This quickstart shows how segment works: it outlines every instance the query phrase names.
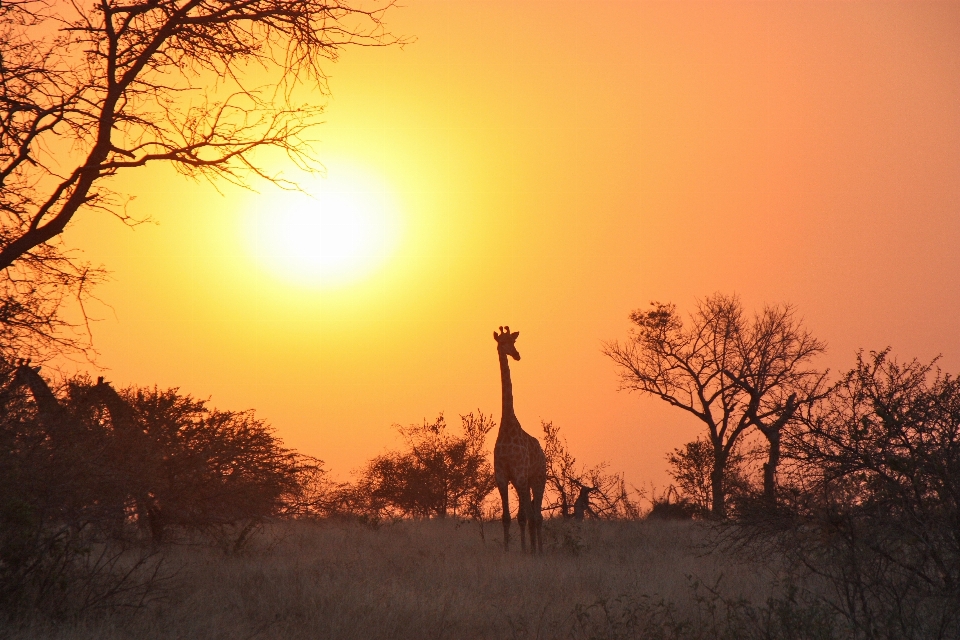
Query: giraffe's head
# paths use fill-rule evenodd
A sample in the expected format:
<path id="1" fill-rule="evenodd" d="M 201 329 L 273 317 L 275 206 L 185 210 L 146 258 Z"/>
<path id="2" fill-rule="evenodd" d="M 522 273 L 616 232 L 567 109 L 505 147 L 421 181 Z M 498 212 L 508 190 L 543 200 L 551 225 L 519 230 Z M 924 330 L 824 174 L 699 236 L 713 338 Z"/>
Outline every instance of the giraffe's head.
<path id="1" fill-rule="evenodd" d="M 516 348 L 515 343 L 520 332 L 510 332 L 509 326 L 500 326 L 499 333 L 495 331 L 493 335 L 498 344 L 498 352 L 510 356 L 516 360 L 520 360 L 520 355 Z"/>
<path id="2" fill-rule="evenodd" d="M 32 367 L 29 359 L 19 359 L 14 374 L 13 383 L 16 385 L 27 384 L 32 374 L 38 374 L 40 370 L 40 366 Z"/>

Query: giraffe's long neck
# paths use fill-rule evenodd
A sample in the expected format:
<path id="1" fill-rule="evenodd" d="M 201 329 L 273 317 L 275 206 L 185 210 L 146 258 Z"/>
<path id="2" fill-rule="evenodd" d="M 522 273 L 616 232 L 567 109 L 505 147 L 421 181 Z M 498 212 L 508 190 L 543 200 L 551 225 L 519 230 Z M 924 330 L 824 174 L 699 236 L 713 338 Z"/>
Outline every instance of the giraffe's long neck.
<path id="1" fill-rule="evenodd" d="M 506 353 L 498 352 L 500 365 L 502 388 L 502 424 L 508 417 L 515 418 L 511 377 Z"/>
<path id="2" fill-rule="evenodd" d="M 21 373 L 25 382 L 30 389 L 41 415 L 53 418 L 59 418 L 63 412 L 63 408 L 45 381 L 34 371 L 27 366 Z"/>
<path id="3" fill-rule="evenodd" d="M 113 387 L 106 383 L 99 383 L 96 387 L 99 397 L 108 410 L 115 429 L 129 434 L 138 435 L 142 434 L 136 425 L 132 410 L 128 404 L 123 400 Z"/>

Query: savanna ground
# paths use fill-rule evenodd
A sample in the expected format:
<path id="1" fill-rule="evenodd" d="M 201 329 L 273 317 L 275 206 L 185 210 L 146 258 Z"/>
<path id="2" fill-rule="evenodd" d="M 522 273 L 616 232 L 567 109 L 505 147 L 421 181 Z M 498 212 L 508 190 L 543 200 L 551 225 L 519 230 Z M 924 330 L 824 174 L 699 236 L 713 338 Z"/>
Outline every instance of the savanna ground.
<path id="1" fill-rule="evenodd" d="M 712 545 L 714 531 L 705 523 L 648 520 L 630 522 L 551 520 L 545 521 L 545 552 L 536 558 L 514 549 L 504 554 L 499 522 L 486 523 L 484 541 L 477 524 L 436 519 L 399 522 L 376 527 L 346 521 L 288 522 L 265 527 L 238 553 L 226 553 L 208 545 L 179 544 L 165 548 L 158 586 L 140 608 L 96 614 L 95 609 L 78 618 L 51 622 L 23 622 L 3 634 L 10 638 L 101 639 L 126 638 L 284 638 L 374 639 L 379 638 L 614 638 L 834 637 L 829 624 L 818 631 L 817 611 L 799 604 L 778 584 L 776 567 L 733 557 Z M 792 632 L 782 633 L 794 618 L 803 622 Z"/>

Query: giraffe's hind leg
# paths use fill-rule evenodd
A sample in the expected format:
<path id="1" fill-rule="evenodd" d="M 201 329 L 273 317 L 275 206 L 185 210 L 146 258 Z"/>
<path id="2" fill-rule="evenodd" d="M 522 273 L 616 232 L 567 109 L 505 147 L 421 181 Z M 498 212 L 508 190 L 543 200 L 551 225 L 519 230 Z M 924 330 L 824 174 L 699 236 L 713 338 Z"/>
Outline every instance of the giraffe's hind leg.
<path id="1" fill-rule="evenodd" d="M 515 485 L 518 497 L 518 513 L 517 517 L 521 540 L 521 547 L 522 551 L 526 551 L 526 542 L 527 524 L 529 520 L 530 508 L 530 490 L 528 486 L 524 485 Z"/>
<path id="2" fill-rule="evenodd" d="M 510 508 L 509 510 L 509 495 L 508 491 L 509 485 L 505 483 L 501 484 L 498 481 L 498 489 L 501 497 L 502 505 L 502 514 L 503 534 L 504 550 L 509 551 Z"/>

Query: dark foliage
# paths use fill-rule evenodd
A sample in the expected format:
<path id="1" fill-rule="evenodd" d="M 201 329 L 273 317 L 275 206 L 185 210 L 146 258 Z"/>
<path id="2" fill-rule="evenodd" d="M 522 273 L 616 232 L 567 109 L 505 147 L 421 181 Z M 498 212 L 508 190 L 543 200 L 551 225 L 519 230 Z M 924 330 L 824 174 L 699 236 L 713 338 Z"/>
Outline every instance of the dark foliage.
<path id="1" fill-rule="evenodd" d="M 270 428 L 248 411 L 236 412 L 209 409 L 205 402 L 180 394 L 174 389 L 163 391 L 155 389 L 129 389 L 123 394 L 133 410 L 140 427 L 160 454 L 155 470 L 157 474 L 151 491 L 157 499 L 161 527 L 174 526 L 200 528 L 228 525 L 245 520 L 254 520 L 281 514 L 287 509 L 289 497 L 298 493 L 302 464 L 311 464 L 281 446 Z"/>
<path id="2" fill-rule="evenodd" d="M 250 412 L 227 412 L 206 408 L 206 403 L 172 391 L 130 389 L 119 394 L 101 380 L 94 384 L 86 377 L 76 378 L 54 390 L 37 374 L 34 388 L 15 383 L 27 366 L 0 362 L 0 549 L 0 614 L 13 617 L 31 609 L 59 615 L 104 606 L 136 606 L 157 586 L 159 560 L 144 542 L 161 542 L 173 532 L 202 532 L 223 540 L 227 535 L 231 549 L 239 548 L 253 527 L 267 517 L 299 513 L 306 480 L 320 464 L 285 450 L 266 425 Z"/>
<path id="3" fill-rule="evenodd" d="M 646 514 L 647 518 L 666 520 L 691 520 L 704 515 L 699 505 L 686 496 L 680 495 L 675 487 L 671 486 L 660 496 L 654 491 L 651 497 L 651 510 Z"/>
<path id="4" fill-rule="evenodd" d="M 728 532 L 730 540 L 754 553 L 764 550 L 782 554 L 796 572 L 809 576 L 827 586 L 825 600 L 847 619 L 856 638 L 960 638 L 960 529 L 960 385 L 956 379 L 918 361 L 900 365 L 886 351 L 858 356 L 856 366 L 837 383 L 826 400 L 805 414 L 804 423 L 789 432 L 787 451 L 791 474 L 779 512 L 744 520 Z"/>
<path id="5" fill-rule="evenodd" d="M 695 517 L 704 518 L 709 516 L 712 502 L 712 489 L 711 474 L 714 462 L 713 449 L 710 443 L 698 438 L 673 451 L 667 457 L 669 472 L 676 483 L 677 503 L 687 505 Z M 724 502 L 732 507 L 733 514 L 737 514 L 759 502 L 761 498 L 760 491 L 755 482 L 751 481 L 751 465 L 762 452 L 755 448 L 748 448 L 747 452 L 739 441 L 728 456 L 724 486 Z"/>

